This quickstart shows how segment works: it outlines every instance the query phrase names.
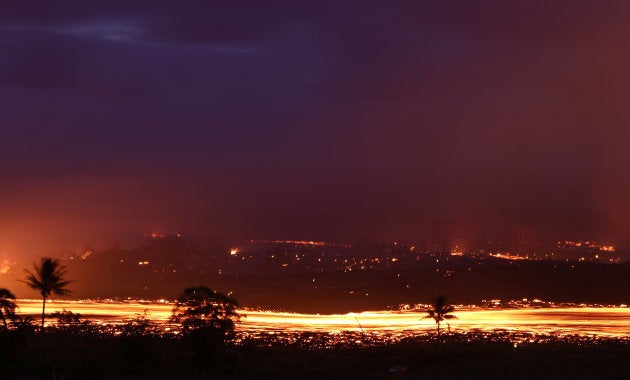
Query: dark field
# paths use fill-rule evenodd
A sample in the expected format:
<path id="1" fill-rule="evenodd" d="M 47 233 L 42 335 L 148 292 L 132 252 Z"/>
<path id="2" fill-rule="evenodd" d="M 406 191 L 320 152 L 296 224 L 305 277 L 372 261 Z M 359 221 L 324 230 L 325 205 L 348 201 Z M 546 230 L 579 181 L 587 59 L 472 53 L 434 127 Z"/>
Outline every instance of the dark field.
<path id="1" fill-rule="evenodd" d="M 13 330 L 0 333 L 0 378 L 7 379 L 297 379 L 533 379 L 630 379 L 630 341 L 617 339 L 562 338 L 542 337 L 514 345 L 514 335 L 446 335 L 438 340 L 435 336 L 423 336 L 388 345 L 359 346 L 345 344 L 322 349 L 320 345 L 327 337 L 309 334 L 294 344 L 287 345 L 271 341 L 253 340 L 236 345 L 220 346 L 198 341 L 130 331 L 118 336 L 96 331 L 72 331 L 60 329 L 52 329 L 43 334 Z M 404 367 L 405 371 L 391 372 L 396 366 Z"/>

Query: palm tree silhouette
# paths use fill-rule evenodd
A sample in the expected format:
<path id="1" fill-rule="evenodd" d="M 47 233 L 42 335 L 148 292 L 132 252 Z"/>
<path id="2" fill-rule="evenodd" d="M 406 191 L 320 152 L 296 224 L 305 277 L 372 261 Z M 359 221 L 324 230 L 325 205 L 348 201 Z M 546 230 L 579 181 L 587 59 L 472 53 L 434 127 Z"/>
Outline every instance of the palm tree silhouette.
<path id="1" fill-rule="evenodd" d="M 7 328 L 7 323 L 6 319 L 8 318 L 13 320 L 15 317 L 15 310 L 17 306 L 14 301 L 15 297 L 9 290 L 4 288 L 0 288 L 0 319 L 1 319 L 5 329 Z"/>
<path id="2" fill-rule="evenodd" d="M 453 319 L 458 318 L 450 313 L 454 311 L 454 307 L 446 302 L 446 297 L 439 295 L 441 296 L 437 296 L 434 302 L 430 308 L 426 309 L 427 314 L 425 318 L 430 318 L 435 320 L 437 327 L 437 332 L 438 338 L 440 335 L 440 323 L 447 319 Z"/>
<path id="3" fill-rule="evenodd" d="M 24 270 L 27 274 L 26 281 L 21 281 L 28 285 L 31 289 L 39 290 L 43 298 L 42 314 L 41 321 L 41 329 L 44 330 L 45 308 L 46 299 L 52 294 L 63 295 L 69 294 L 71 291 L 65 288 L 73 281 L 64 280 L 63 278 L 66 273 L 66 267 L 60 264 L 59 260 L 48 258 L 42 258 L 40 266 L 34 265 L 35 272 L 33 273 L 25 269 Z"/>

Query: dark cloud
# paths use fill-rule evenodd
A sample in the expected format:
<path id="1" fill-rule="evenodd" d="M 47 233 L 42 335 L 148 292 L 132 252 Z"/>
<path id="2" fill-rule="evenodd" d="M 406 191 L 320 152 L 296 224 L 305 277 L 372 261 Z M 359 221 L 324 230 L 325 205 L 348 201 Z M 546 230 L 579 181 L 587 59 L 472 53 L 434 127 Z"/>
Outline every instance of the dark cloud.
<path id="1" fill-rule="evenodd" d="M 0 225 L 5 232 L 0 241 L 17 249 L 31 230 L 46 231 L 66 242 L 159 227 L 208 234 L 223 232 L 274 238 L 418 237 L 436 220 L 451 219 L 478 233 L 510 234 L 524 225 L 546 236 L 623 238 L 630 229 L 630 206 L 624 198 L 629 157 L 624 146 L 629 116 L 624 102 L 630 86 L 627 20 L 630 9 L 622 2 L 507 2 L 498 0 L 472 3 L 464 1 L 377 2 L 187 2 L 181 5 L 170 2 L 14 2 L 4 5 L 0 17 L 0 175 Z"/>

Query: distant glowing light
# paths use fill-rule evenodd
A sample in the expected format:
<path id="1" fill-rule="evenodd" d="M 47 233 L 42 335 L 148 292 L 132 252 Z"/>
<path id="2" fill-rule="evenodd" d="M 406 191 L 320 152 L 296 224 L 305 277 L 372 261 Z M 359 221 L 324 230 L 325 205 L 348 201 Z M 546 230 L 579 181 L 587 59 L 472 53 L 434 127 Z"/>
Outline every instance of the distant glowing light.
<path id="1" fill-rule="evenodd" d="M 501 259 L 510 260 L 527 260 L 528 258 L 529 257 L 525 257 L 516 255 L 512 255 L 507 253 L 490 253 L 489 256 Z"/>
<path id="2" fill-rule="evenodd" d="M 608 252 L 616 252 L 616 247 L 609 245 L 602 245 L 595 241 L 574 241 L 566 240 L 564 241 L 558 241 L 558 246 L 563 245 L 570 248 L 575 247 L 579 248 L 584 247 L 593 249 L 597 249 L 601 251 Z"/>
<path id="3" fill-rule="evenodd" d="M 150 264 L 150 262 L 148 261 L 139 261 L 138 264 L 140 266 L 144 266 Z"/>
<path id="4" fill-rule="evenodd" d="M 263 243 L 286 244 L 298 245 L 317 246 L 332 246 L 336 244 L 332 243 L 329 243 L 321 241 L 316 241 L 294 240 L 249 240 L 250 243 Z M 350 248 L 352 245 L 344 244 L 339 245 L 345 248 Z"/>
<path id="5" fill-rule="evenodd" d="M 230 255 L 234 256 L 238 254 L 239 252 L 238 248 L 232 248 L 230 251 Z"/>
<path id="6" fill-rule="evenodd" d="M 0 262 L 0 274 L 7 274 L 11 268 L 11 262 L 8 260 L 4 260 Z"/>

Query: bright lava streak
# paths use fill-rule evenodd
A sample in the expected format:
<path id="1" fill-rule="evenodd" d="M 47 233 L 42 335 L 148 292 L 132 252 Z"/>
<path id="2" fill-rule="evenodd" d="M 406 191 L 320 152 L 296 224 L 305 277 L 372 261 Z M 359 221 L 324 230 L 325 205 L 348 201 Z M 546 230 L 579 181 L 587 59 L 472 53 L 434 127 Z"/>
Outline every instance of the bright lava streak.
<path id="1" fill-rule="evenodd" d="M 525 333 L 613 337 L 627 337 L 630 330 L 630 308 L 620 307 L 569 307 L 505 309 L 470 307 L 455 309 L 454 315 L 458 318 L 449 321 L 452 331 L 462 332 L 483 331 L 487 332 L 502 331 Z M 424 333 L 433 331 L 435 327 L 433 320 L 425 319 L 425 313 L 418 311 L 369 311 L 356 313 L 325 315 L 249 310 L 239 311 L 245 316 L 238 325 L 238 329 L 247 333 L 289 333 L 314 332 L 337 333 L 346 331 L 370 333 L 376 335 L 384 335 L 394 333 Z M 158 323 L 166 323 L 170 317 L 173 305 L 168 302 L 150 302 L 136 301 L 114 302 L 84 300 L 80 301 L 51 300 L 47 302 L 46 312 L 51 313 L 66 310 L 81 314 L 81 318 L 103 323 L 121 323 L 146 312 L 147 318 Z M 41 311 L 41 300 L 18 300 L 19 314 L 37 316 Z M 443 322 L 443 328 L 448 329 L 447 324 Z"/>

